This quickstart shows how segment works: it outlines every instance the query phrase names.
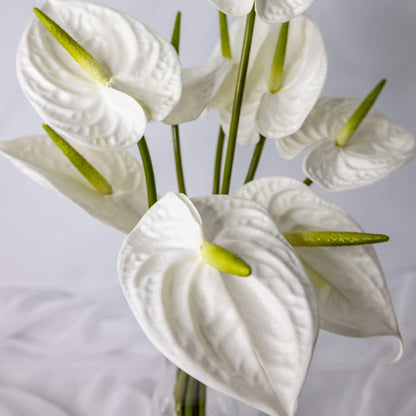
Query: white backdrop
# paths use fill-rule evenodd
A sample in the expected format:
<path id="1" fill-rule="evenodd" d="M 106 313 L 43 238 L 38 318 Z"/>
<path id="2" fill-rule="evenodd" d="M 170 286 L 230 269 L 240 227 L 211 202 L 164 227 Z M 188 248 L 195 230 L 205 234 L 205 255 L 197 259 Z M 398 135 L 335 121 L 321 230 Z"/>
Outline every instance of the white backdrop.
<path id="1" fill-rule="evenodd" d="M 123 299 L 117 282 L 116 262 L 123 235 L 92 220 L 82 211 L 61 197 L 36 185 L 3 159 L 0 163 L 0 385 L 0 415 L 146 415 L 149 405 L 148 398 L 162 367 L 162 360 L 141 333 Z M 301 399 L 298 415 L 355 415 L 402 416 L 416 414 L 416 404 L 412 394 L 416 386 L 416 377 L 411 370 L 415 360 L 415 334 L 411 318 L 415 311 L 416 260 L 414 246 L 416 200 L 415 191 L 416 165 L 414 161 L 382 182 L 359 190 L 330 194 L 314 186 L 314 190 L 343 207 L 369 232 L 390 234 L 391 243 L 377 247 L 394 299 L 406 345 L 406 352 L 402 362 L 391 368 L 384 365 L 394 354 L 394 344 L 388 340 L 350 340 L 324 334 L 318 345 L 313 366 Z M 316 0 L 309 13 L 319 24 L 328 44 L 330 67 L 324 94 L 363 97 L 384 76 L 389 82 L 377 105 L 384 113 L 410 131 L 416 132 L 416 25 L 416 3 L 411 0 Z M 170 37 L 176 10 L 183 11 L 181 55 L 184 66 L 203 64 L 217 40 L 217 14 L 207 0 L 103 0 L 102 3 L 115 7 L 136 17 L 166 37 Z M 41 120 L 23 96 L 15 75 L 15 54 L 19 39 L 32 14 L 33 3 L 28 0 L 2 0 L 0 4 L 0 48 L 1 54 L 0 141 L 41 132 Z M 218 122 L 217 114 L 213 112 L 208 117 L 182 127 L 182 142 L 187 186 L 189 195 L 201 195 L 210 192 Z M 169 126 L 153 125 L 146 132 L 153 157 L 160 195 L 176 187 Z M 301 158 L 286 162 L 278 155 L 273 143 L 268 142 L 257 176 L 285 175 L 302 179 Z M 252 148 L 238 148 L 233 185 L 238 187 L 245 176 Z"/>

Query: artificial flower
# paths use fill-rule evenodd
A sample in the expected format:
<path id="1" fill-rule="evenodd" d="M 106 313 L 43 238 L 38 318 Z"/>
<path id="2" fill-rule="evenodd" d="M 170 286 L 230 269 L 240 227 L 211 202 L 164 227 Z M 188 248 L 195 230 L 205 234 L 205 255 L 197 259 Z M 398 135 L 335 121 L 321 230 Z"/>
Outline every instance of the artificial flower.
<path id="1" fill-rule="evenodd" d="M 147 196 L 143 168 L 129 152 L 122 150 L 116 150 L 109 152 L 98 151 L 69 142 L 75 149 L 87 159 L 89 163 L 103 175 L 111 186 L 112 190 L 111 194 L 104 195 L 99 193 L 81 174 L 47 135 L 41 136 L 26 137 L 8 141 L 0 142 L 0 153 L 7 157 L 24 173 L 44 187 L 55 190 L 84 209 L 93 217 L 114 228 L 126 233 L 130 232 L 147 209 Z"/>
<path id="2" fill-rule="evenodd" d="M 238 143 L 248 145 L 257 143 L 260 135 L 275 139 L 281 138 L 293 133 L 299 129 L 317 101 L 325 82 L 328 64 L 326 46 L 320 30 L 308 16 L 302 15 L 290 22 L 282 84 L 278 92 L 270 93 L 268 84 L 275 49 L 280 32 L 279 28 L 264 36 L 268 29 L 264 22 L 261 26 L 263 35 L 253 41 L 257 51 L 252 55 L 251 62 L 248 72 L 237 139 Z M 219 109 L 222 127 L 228 134 L 232 115 L 235 80 L 237 75 L 238 65 L 238 59 L 234 67 L 210 105 L 211 107 Z M 230 37 L 233 50 L 238 49 L 242 40 L 243 26 L 238 22 L 231 30 Z M 220 50 L 218 46 L 211 59 L 217 58 Z"/>
<path id="3" fill-rule="evenodd" d="M 149 209 L 126 239 L 119 255 L 119 277 L 125 296 L 140 325 L 153 344 L 173 363 L 192 376 L 211 387 L 224 392 L 274 416 L 294 415 L 299 393 L 308 369 L 317 333 L 317 307 L 313 288 L 297 256 L 279 232 L 272 219 L 262 207 L 254 202 L 228 196 L 209 196 L 191 200 L 184 196 L 169 193 Z M 208 263 L 203 253 L 204 246 L 213 244 L 234 253 L 251 267 L 251 275 L 245 278 L 222 272 Z"/>
<path id="4" fill-rule="evenodd" d="M 276 23 L 282 23 L 290 20 L 303 13 L 315 0 L 209 0 L 213 5 L 226 14 L 234 16 L 243 16 L 248 14 L 252 9 L 255 2 L 256 11 L 260 18 L 266 22 L 271 24 Z"/>
<path id="5" fill-rule="evenodd" d="M 181 97 L 181 69 L 176 51 L 166 40 L 133 18 L 109 8 L 82 1 L 45 0 L 42 10 L 88 52 L 97 62 L 98 71 L 108 73 L 108 79 L 99 82 L 87 74 L 49 32 L 37 17 L 33 18 L 23 36 L 18 49 L 17 60 L 17 71 L 19 80 L 25 94 L 44 121 L 61 134 L 90 147 L 102 149 L 130 147 L 142 137 L 148 120 L 161 121 L 169 114 Z"/>
<path id="6" fill-rule="evenodd" d="M 183 89 L 181 98 L 179 102 L 164 121 L 168 124 L 178 124 L 196 119 L 207 107 L 218 108 L 226 105 L 233 100 L 236 79 L 239 61 L 236 57 L 240 57 L 244 32 L 244 25 L 240 22 L 233 25 L 230 30 L 230 34 L 233 41 L 231 46 L 233 59 L 223 57 L 221 43 L 218 43 L 212 55 L 206 63 L 197 67 L 184 68 L 182 72 L 182 77 Z M 258 20 L 255 26 L 252 45 L 252 62 L 268 33 L 270 26 Z"/>
<path id="7" fill-rule="evenodd" d="M 303 263 L 315 287 L 319 305 L 320 325 L 322 329 L 346 336 L 361 337 L 384 335 L 392 335 L 400 338 L 396 317 L 380 263 L 373 247 L 369 245 L 363 246 L 339 247 L 294 247 Z M 235 196 L 255 201 L 266 209 L 281 232 L 295 231 L 341 231 L 362 232 L 360 226 L 346 213 L 338 207 L 317 195 L 305 185 L 293 179 L 281 177 L 263 178 L 249 183 L 236 192 Z"/>
<path id="8" fill-rule="evenodd" d="M 276 141 L 276 145 L 282 156 L 289 159 L 294 157 L 307 148 L 316 147 L 308 154 L 303 163 L 303 168 L 307 176 L 324 188 L 330 191 L 337 191 L 356 188 L 368 185 L 382 179 L 407 163 L 416 155 L 416 142 L 414 136 L 392 121 L 375 109 L 371 110 L 346 145 L 342 147 L 336 145 L 335 138 L 360 104 L 359 100 L 351 98 L 331 97 L 325 97 L 320 99 L 299 131 L 289 136 Z"/>

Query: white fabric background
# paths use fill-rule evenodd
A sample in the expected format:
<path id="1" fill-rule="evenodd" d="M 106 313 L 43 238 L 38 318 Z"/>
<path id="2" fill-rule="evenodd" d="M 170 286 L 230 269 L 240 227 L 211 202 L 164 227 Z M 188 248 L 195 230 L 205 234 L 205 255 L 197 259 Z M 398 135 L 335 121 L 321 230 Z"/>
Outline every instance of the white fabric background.
<path id="1" fill-rule="evenodd" d="M 124 236 L 92 220 L 82 211 L 61 197 L 34 184 L 5 160 L 0 161 L 0 416 L 65 415 L 77 416 L 150 415 L 150 394 L 162 372 L 163 360 L 141 333 L 121 294 L 116 277 L 117 254 Z M 413 395 L 416 385 L 416 335 L 412 318 L 416 311 L 415 293 L 416 263 L 414 246 L 416 197 L 414 185 L 416 166 L 413 162 L 385 180 L 367 188 L 335 194 L 314 189 L 338 204 L 355 217 L 368 232 L 381 232 L 391 236 L 391 242 L 377 248 L 393 293 L 406 348 L 403 360 L 393 368 L 385 365 L 398 350 L 391 340 L 354 340 L 323 334 L 317 346 L 315 359 L 301 398 L 298 415 L 342 416 L 351 415 L 406 416 L 416 414 L 416 400 Z M 320 26 L 328 43 L 330 68 L 324 94 L 363 97 L 384 76 L 390 81 L 377 107 L 410 131 L 416 132 L 416 50 L 414 43 L 416 36 L 416 3 L 411 0 L 318 0 L 309 11 Z M 28 0 L 1 0 L 0 5 L 1 92 L 0 97 L 0 141 L 41 132 L 41 121 L 21 92 L 15 73 L 15 54 L 19 39 L 32 14 L 33 2 Z M 169 38 L 176 10 L 183 11 L 182 59 L 185 66 L 202 64 L 215 44 L 218 30 L 216 13 L 207 0 L 103 0 L 102 3 L 118 8 L 138 18 Z M 207 118 L 182 126 L 182 137 L 186 179 L 190 196 L 210 193 L 213 162 L 218 124 L 217 114 L 211 113 Z M 149 128 L 147 134 L 155 164 L 159 194 L 176 188 L 169 126 L 155 125 Z M 273 143 L 269 141 L 258 172 L 258 176 L 283 175 L 304 179 L 300 167 L 302 157 L 288 162 L 279 157 Z M 253 149 L 238 148 L 234 177 L 234 189 L 242 183 Z"/>

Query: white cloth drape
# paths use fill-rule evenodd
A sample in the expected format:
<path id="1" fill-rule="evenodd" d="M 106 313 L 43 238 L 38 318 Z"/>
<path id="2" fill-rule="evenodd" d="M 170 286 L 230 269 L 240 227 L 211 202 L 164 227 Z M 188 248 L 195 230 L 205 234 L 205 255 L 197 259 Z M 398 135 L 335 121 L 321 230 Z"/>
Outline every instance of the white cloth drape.
<path id="1" fill-rule="evenodd" d="M 87 416 L 96 415 L 151 416 L 151 394 L 163 372 L 163 358 L 143 335 L 117 286 L 92 292 L 72 293 L 66 290 L 13 287 L 4 283 L 0 288 L 0 416 Z M 387 365 L 398 351 L 397 342 L 386 338 L 352 339 L 322 333 L 317 346 L 313 363 L 300 400 L 298 415 L 345 416 L 367 416 L 375 414 L 379 416 L 410 416 L 416 414 L 416 400 L 414 395 L 416 355 L 416 328 L 413 321 L 416 311 L 414 296 L 416 285 L 416 271 L 408 271 L 397 275 L 391 282 L 391 289 L 405 343 L 405 353 L 399 364 Z"/>

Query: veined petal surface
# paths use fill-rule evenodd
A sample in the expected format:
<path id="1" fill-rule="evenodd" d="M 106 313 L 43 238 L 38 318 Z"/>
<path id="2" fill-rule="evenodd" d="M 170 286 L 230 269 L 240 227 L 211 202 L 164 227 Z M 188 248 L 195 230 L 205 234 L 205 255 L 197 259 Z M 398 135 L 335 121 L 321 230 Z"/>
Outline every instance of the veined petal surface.
<path id="1" fill-rule="evenodd" d="M 296 255 L 280 234 L 269 215 L 257 203 L 227 196 L 216 196 L 197 198 L 192 202 L 184 196 L 169 193 L 152 207 L 127 237 L 121 250 L 119 260 L 119 278 L 126 297 L 138 321 L 149 338 L 162 353 L 179 367 L 202 382 L 250 404 L 274 416 L 294 415 L 298 396 L 308 368 L 315 341 L 317 326 L 317 314 L 314 291 Z M 201 260 L 200 248 L 205 239 L 235 253 L 251 266 L 252 273 L 247 279 L 220 272 Z"/>
<path id="2" fill-rule="evenodd" d="M 256 10 L 260 18 L 264 21 L 271 24 L 278 23 L 283 23 L 291 20 L 300 15 L 308 9 L 315 0 L 256 0 Z"/>
<path id="3" fill-rule="evenodd" d="M 271 94 L 266 88 L 259 104 L 256 119 L 257 130 L 265 137 L 279 139 L 294 133 L 299 130 L 316 103 L 321 93 L 326 78 L 328 63 L 326 46 L 322 34 L 316 24 L 306 14 L 293 19 L 290 24 L 282 87 L 277 93 Z M 265 72 L 269 75 L 267 69 L 272 67 L 272 61 L 280 30 L 277 29 L 269 35 L 259 53 L 255 67 L 259 75 Z"/>
<path id="4" fill-rule="evenodd" d="M 10 141 L 0 142 L 0 152 L 5 156 L 23 172 L 44 187 L 55 190 L 78 205 L 95 218 L 112 227 L 126 233 L 130 232 L 147 209 L 147 196 L 143 168 L 129 152 L 123 150 L 107 152 L 97 151 L 71 143 L 70 144 L 90 162 L 106 179 L 112 187 L 113 193 L 109 195 L 102 195 L 91 185 L 71 163 L 48 136 L 34 136 L 21 138 Z"/>
<path id="5" fill-rule="evenodd" d="M 148 118 L 158 121 L 166 117 L 181 97 L 181 72 L 177 54 L 171 45 L 138 21 L 114 10 L 87 2 L 75 1 L 45 0 L 42 10 L 99 61 L 112 76 L 109 86 L 99 85 L 88 76 L 47 30 L 37 18 L 33 18 L 22 37 L 17 54 L 17 70 L 20 83 L 27 97 L 44 120 L 56 130 L 87 146 L 99 148 L 122 148 L 134 145 L 144 132 Z"/>
<path id="6" fill-rule="evenodd" d="M 371 111 L 345 147 L 336 147 L 335 138 L 338 131 L 333 127 L 341 125 L 341 120 L 347 121 L 359 104 L 359 100 L 335 97 L 326 99 L 317 109 L 314 115 L 315 132 L 321 134 L 320 139 L 325 142 L 321 144 L 305 158 L 303 166 L 305 172 L 310 178 L 329 191 L 337 191 L 356 188 L 370 184 L 382 179 L 407 163 L 416 156 L 416 141 L 414 136 L 376 110 Z M 306 129 L 302 128 L 303 134 L 307 134 Z M 323 117 L 319 118 L 320 113 Z"/>
<path id="7" fill-rule="evenodd" d="M 247 15 L 251 10 L 253 8 L 254 0 L 209 0 L 214 6 L 226 14 L 233 16 L 239 16 L 239 17 Z"/>
<path id="8" fill-rule="evenodd" d="M 220 58 L 217 62 L 213 60 L 202 66 L 193 68 L 185 68 L 183 71 L 183 87 L 182 96 L 179 102 L 163 122 L 174 125 L 194 120 L 200 116 L 203 111 L 217 93 L 233 66 L 233 62 L 229 59 L 225 58 Z"/>
<path id="9" fill-rule="evenodd" d="M 321 328 L 341 335 L 359 337 L 383 335 L 392 335 L 400 338 L 396 317 L 380 263 L 373 247 L 367 245 L 350 247 L 295 247 L 296 251 L 305 265 L 315 288 L 318 298 Z M 263 206 L 271 215 L 281 232 L 300 230 L 344 231 L 363 232 L 358 224 L 344 211 L 320 197 L 303 184 L 293 179 L 281 177 L 263 178 L 249 183 L 236 192 L 236 196 L 252 200 Z"/>

